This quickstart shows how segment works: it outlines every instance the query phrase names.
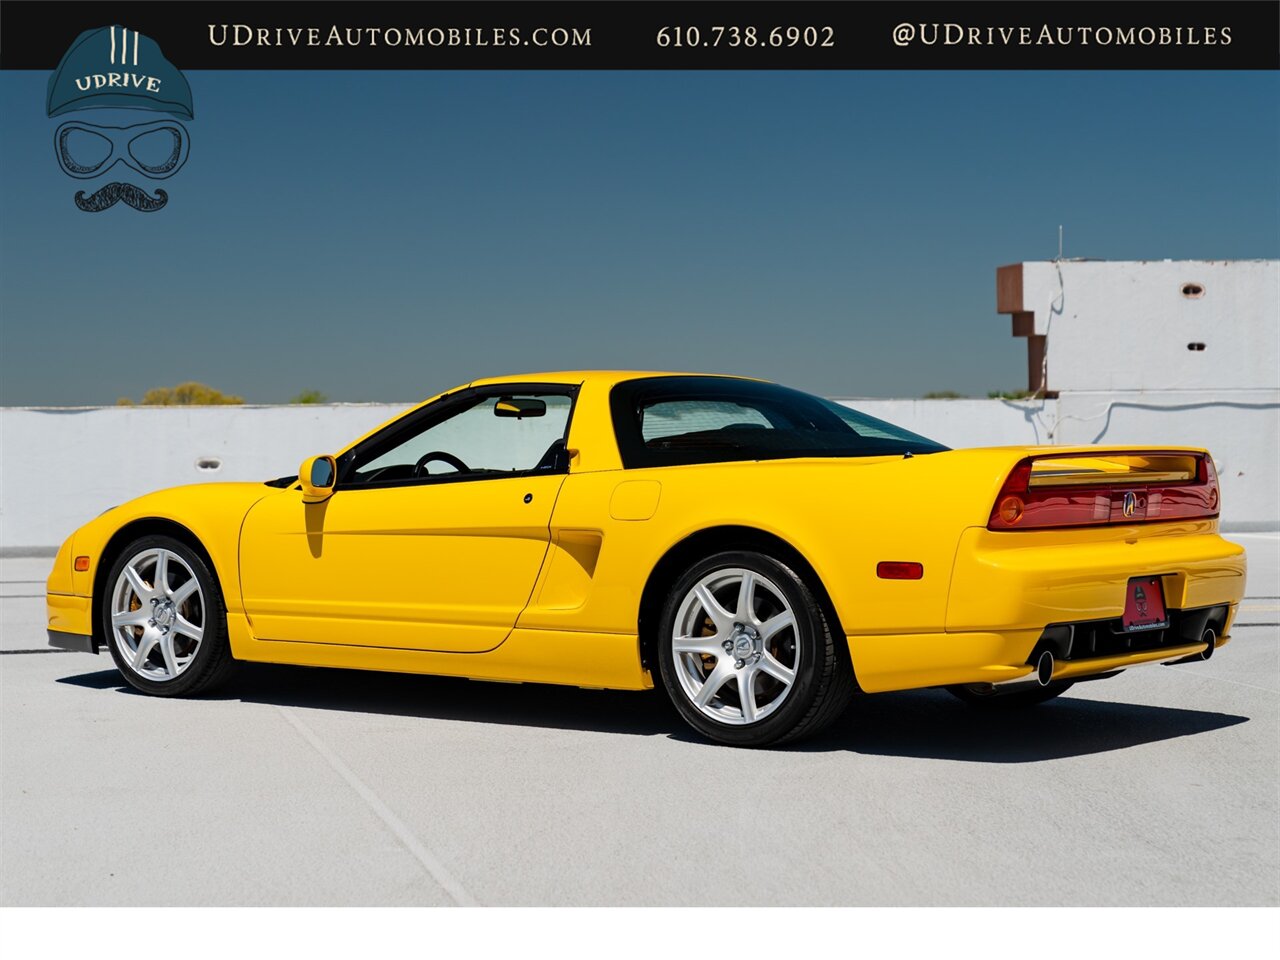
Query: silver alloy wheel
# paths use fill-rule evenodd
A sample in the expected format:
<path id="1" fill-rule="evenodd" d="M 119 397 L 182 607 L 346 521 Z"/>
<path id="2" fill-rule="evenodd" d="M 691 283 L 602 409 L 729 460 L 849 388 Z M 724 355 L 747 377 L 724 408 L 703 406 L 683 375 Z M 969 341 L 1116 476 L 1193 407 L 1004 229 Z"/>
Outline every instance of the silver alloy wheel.
<path id="1" fill-rule="evenodd" d="M 751 570 L 727 567 L 704 576 L 688 591 L 677 612 L 671 641 L 676 675 L 687 698 L 705 715 L 723 724 L 746 725 L 760 721 L 778 709 L 794 687 L 800 660 L 796 618 L 782 591 L 770 580 Z"/>
<path id="2" fill-rule="evenodd" d="M 205 627 L 205 597 L 193 570 L 178 554 L 163 548 L 150 548 L 135 555 L 126 564 L 117 578 L 111 597 L 111 630 L 112 640 L 123 660 L 134 673 L 148 680 L 163 682 L 175 679 L 192 663 L 202 641 Z"/>

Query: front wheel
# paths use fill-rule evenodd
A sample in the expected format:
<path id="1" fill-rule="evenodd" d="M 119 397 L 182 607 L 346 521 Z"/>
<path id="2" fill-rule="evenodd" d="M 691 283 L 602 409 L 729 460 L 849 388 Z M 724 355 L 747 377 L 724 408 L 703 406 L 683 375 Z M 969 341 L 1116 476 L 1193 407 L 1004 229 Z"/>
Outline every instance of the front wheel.
<path id="1" fill-rule="evenodd" d="M 811 589 L 797 573 L 775 558 L 757 552 L 733 551 L 713 555 L 693 565 L 675 584 L 662 612 L 658 650 L 663 685 L 682 718 L 706 738 L 736 746 L 766 746 L 796 740 L 822 730 L 843 712 L 853 693 L 852 669 L 841 638 L 835 638 Z"/>
<path id="2" fill-rule="evenodd" d="M 125 680 L 139 691 L 160 696 L 183 696 L 205 691 L 224 681 L 234 667 L 227 636 L 224 602 L 216 580 L 204 560 L 186 544 L 168 536 L 145 536 L 129 544 L 115 561 L 105 581 L 109 590 L 102 605 L 103 628 L 113 658 Z"/>

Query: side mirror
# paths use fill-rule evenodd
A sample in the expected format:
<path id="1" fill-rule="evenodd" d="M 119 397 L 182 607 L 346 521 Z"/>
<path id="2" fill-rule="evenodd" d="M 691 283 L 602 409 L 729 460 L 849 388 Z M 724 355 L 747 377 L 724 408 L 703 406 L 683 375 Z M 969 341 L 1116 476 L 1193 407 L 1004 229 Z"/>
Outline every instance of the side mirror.
<path id="1" fill-rule="evenodd" d="M 541 417 L 546 415 L 546 401 L 536 398 L 522 398 L 502 397 L 495 402 L 494 411 L 495 416 L 502 418 L 508 418 Z"/>
<path id="2" fill-rule="evenodd" d="M 304 503 L 316 503 L 324 501 L 331 496 L 336 480 L 336 460 L 328 454 L 304 459 L 299 471 L 299 479 L 302 489 L 302 499 Z"/>

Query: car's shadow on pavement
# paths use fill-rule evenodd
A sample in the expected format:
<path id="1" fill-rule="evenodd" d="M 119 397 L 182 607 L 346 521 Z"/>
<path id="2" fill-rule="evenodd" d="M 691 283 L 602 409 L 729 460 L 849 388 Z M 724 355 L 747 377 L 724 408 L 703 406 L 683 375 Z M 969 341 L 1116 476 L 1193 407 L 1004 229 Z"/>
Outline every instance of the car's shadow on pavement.
<path id="1" fill-rule="evenodd" d="M 1021 709 L 1003 710 L 982 709 L 960 702 L 942 689 L 858 697 L 832 728 L 810 742 L 801 743 L 794 749 L 820 751 L 848 749 L 862 754 L 993 763 L 1025 763 L 1101 753 L 1208 732 L 1248 722 L 1248 717 L 1200 710 L 1090 699 L 1090 685 L 1083 685 L 1050 702 Z"/>
<path id="2" fill-rule="evenodd" d="M 1217 730 L 1249 721 L 1247 717 L 1207 711 L 1086 699 L 1090 685 L 1082 685 L 1055 701 L 1022 710 L 981 710 L 958 701 L 942 690 L 926 690 L 856 697 L 841 719 L 819 737 L 779 749 L 801 752 L 837 752 L 988 763 L 1024 763 L 1100 753 Z M 656 693 L 597 691 L 538 684 L 496 684 L 441 677 L 245 663 L 228 685 L 203 698 L 347 712 L 588 731 L 640 736 L 665 736 L 683 742 L 706 743 L 683 723 L 664 697 Z M 136 695 L 115 669 L 63 677 L 58 683 Z"/>

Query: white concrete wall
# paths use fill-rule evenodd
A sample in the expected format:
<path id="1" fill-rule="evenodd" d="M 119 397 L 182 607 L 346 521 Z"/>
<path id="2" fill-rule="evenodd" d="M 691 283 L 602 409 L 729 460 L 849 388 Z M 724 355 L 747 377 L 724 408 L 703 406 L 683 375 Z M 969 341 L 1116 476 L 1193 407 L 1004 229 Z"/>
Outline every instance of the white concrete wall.
<path id="1" fill-rule="evenodd" d="M 1072 261 L 1023 263 L 1021 309 L 1034 314 L 1034 334 L 1047 336 L 1047 385 L 1052 391 L 1099 391 L 1276 390 L 1280 385 L 1280 260 L 1259 261 Z M 1192 299 L 1183 295 L 1182 287 L 1190 282 L 1201 286 L 1203 294 Z M 1191 343 L 1204 343 L 1203 351 L 1188 350 Z"/>
<path id="2" fill-rule="evenodd" d="M 0 550 L 55 547 L 74 528 L 109 507 L 151 490 L 187 483 L 230 480 L 262 480 L 293 473 L 307 455 L 333 451 L 403 411 L 409 404 L 196 407 L 0 408 Z M 847 400 L 848 405 L 954 447 L 1051 443 L 1185 443 L 1210 447 L 1216 458 L 1223 484 L 1224 524 L 1236 529 L 1275 529 L 1280 523 L 1276 492 L 1278 411 L 1268 391 L 1244 391 L 1225 400 L 1205 394 L 1190 402 L 1187 394 L 1080 394 L 1047 401 L 952 400 Z M 201 469 L 198 461 L 217 461 L 217 469 Z"/>
<path id="3" fill-rule="evenodd" d="M 108 508 L 149 491 L 182 484 L 211 481 L 263 480 L 294 473 L 304 457 L 337 449 L 401 412 L 408 405 L 368 405 L 60 408 L 0 408 L 0 549 L 58 545 L 77 526 Z M 218 460 L 218 470 L 199 469 L 197 460 Z"/>

